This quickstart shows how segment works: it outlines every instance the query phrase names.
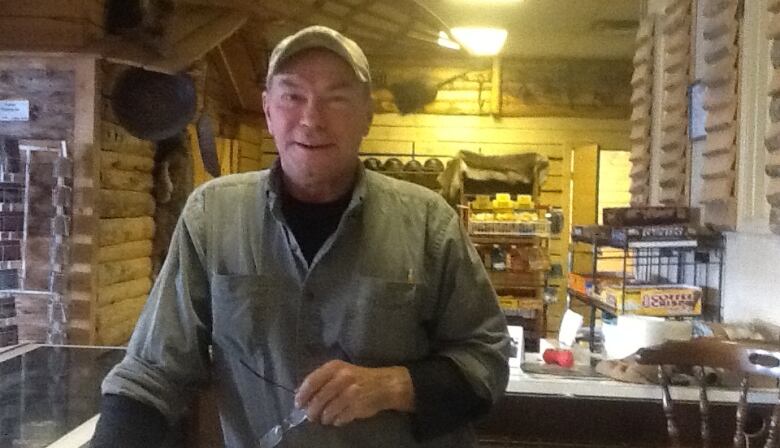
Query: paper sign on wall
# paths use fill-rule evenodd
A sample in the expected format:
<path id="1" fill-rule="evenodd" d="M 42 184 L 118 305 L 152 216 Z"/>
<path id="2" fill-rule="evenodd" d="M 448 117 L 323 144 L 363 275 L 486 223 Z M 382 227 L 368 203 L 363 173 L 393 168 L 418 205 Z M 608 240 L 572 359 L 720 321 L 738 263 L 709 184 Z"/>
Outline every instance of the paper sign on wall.
<path id="1" fill-rule="evenodd" d="M 563 347 L 570 347 L 574 344 L 576 337 L 578 331 L 582 325 L 584 320 L 583 316 L 569 309 L 567 309 L 564 314 L 560 324 L 558 341 Z"/>
<path id="2" fill-rule="evenodd" d="M 29 121 L 29 100 L 0 100 L 0 122 L 21 121 Z"/>

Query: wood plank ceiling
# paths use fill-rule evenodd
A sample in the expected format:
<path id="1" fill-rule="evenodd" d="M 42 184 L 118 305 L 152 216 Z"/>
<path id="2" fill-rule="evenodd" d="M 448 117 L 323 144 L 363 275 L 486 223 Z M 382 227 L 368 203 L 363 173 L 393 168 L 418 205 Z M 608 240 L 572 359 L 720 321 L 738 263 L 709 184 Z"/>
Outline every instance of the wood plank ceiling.
<path id="1" fill-rule="evenodd" d="M 328 26 L 348 35 L 358 42 L 370 54 L 399 54 L 411 51 L 446 51 L 437 45 L 438 34 L 442 30 L 448 30 L 447 26 L 421 3 L 413 0 L 397 0 L 392 2 L 377 0 L 305 0 L 294 2 L 279 0 L 257 0 L 253 12 L 258 15 L 260 29 L 263 36 L 271 46 L 283 37 L 306 25 L 317 24 Z"/>
<path id="2" fill-rule="evenodd" d="M 453 50 L 442 48 L 437 43 L 439 32 L 449 28 L 423 5 L 413 0 L 397 0 L 392 2 L 379 0 L 304 0 L 296 2 L 276 0 L 181 0 L 176 15 L 183 18 L 187 10 L 202 8 L 227 8 L 249 14 L 249 20 L 237 33 L 221 42 L 207 57 L 217 68 L 224 79 L 228 79 L 232 85 L 231 102 L 236 109 L 248 112 L 260 112 L 260 94 L 268 56 L 272 48 L 279 40 L 305 26 L 316 24 L 329 26 L 351 37 L 371 56 L 390 55 L 423 57 L 439 54 L 454 54 Z"/>

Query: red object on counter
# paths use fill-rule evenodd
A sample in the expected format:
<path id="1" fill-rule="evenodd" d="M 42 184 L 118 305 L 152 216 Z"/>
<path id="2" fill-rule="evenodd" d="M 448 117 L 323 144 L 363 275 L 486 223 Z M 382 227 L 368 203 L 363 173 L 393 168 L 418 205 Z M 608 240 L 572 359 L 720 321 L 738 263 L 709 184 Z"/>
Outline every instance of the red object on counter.
<path id="1" fill-rule="evenodd" d="M 550 364 L 556 364 L 566 368 L 571 368 L 574 364 L 574 358 L 573 354 L 571 350 L 563 349 L 548 349 L 543 352 L 543 359 L 545 363 Z"/>

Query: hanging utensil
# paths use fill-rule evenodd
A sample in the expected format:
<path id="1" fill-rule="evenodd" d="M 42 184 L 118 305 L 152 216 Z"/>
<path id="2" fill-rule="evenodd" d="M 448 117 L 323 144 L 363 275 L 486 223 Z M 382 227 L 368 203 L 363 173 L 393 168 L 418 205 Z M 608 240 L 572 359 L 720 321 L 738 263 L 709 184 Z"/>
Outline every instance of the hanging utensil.
<path id="1" fill-rule="evenodd" d="M 197 122 L 196 127 L 200 153 L 205 170 L 213 177 L 220 177 L 221 171 L 213 127 L 209 115 L 204 111 L 200 116 Z"/>
<path id="2" fill-rule="evenodd" d="M 143 140 L 160 141 L 171 137 L 182 131 L 195 115 L 196 109 L 196 92 L 192 78 L 186 74 L 170 75 L 134 67 L 126 70 L 116 80 L 112 93 L 111 104 L 120 125 L 132 135 Z"/>

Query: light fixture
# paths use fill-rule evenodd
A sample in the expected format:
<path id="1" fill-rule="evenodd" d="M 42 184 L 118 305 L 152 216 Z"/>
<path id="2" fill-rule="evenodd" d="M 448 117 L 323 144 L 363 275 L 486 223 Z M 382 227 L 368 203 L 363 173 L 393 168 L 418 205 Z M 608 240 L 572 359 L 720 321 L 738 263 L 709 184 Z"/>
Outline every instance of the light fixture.
<path id="1" fill-rule="evenodd" d="M 440 31 L 438 37 L 437 43 L 441 46 L 447 48 L 457 50 L 461 49 L 461 46 L 457 42 L 453 41 L 447 33 L 443 31 Z"/>
<path id="2" fill-rule="evenodd" d="M 500 28 L 474 27 L 455 27 L 450 30 L 455 39 L 472 54 L 476 56 L 492 56 L 498 54 L 501 50 L 507 38 L 507 30 Z"/>

